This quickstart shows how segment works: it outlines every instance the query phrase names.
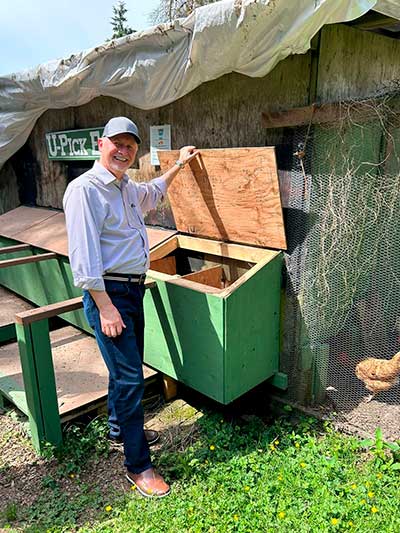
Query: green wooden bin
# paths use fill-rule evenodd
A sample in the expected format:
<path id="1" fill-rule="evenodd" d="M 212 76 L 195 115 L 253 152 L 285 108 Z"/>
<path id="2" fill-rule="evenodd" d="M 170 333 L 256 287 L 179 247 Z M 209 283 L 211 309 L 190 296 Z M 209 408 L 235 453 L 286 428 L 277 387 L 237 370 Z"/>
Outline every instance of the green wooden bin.
<path id="1" fill-rule="evenodd" d="M 179 174 L 168 191 L 178 233 L 152 250 L 150 275 L 157 283 L 157 287 L 145 294 L 146 333 L 145 338 L 145 363 L 223 404 L 228 404 L 265 380 L 282 376 L 279 372 L 279 327 L 282 254 L 279 250 L 286 247 L 274 149 L 267 147 L 201 151 L 201 156 Z M 178 152 L 166 152 L 159 153 L 162 168 L 169 168 L 178 157 Z M 275 379 L 276 384 L 286 381 Z"/>

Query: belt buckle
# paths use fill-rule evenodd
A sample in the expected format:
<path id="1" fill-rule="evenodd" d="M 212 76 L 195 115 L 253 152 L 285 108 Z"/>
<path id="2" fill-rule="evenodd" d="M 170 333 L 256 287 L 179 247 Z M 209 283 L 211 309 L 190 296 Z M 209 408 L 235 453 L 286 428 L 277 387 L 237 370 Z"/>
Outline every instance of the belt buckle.
<path id="1" fill-rule="evenodd" d="M 144 284 L 146 276 L 146 275 L 147 274 L 143 273 L 141 274 L 140 274 L 138 282 L 140 283 L 138 284 Z"/>

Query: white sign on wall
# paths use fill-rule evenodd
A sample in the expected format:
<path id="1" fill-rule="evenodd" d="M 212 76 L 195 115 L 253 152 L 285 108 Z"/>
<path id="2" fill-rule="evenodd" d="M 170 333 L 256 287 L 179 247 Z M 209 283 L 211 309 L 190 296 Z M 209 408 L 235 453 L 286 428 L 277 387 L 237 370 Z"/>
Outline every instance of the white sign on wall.
<path id="1" fill-rule="evenodd" d="M 160 164 L 157 153 L 158 150 L 171 150 L 171 125 L 161 125 L 159 126 L 150 126 L 150 147 L 151 165 L 157 166 Z"/>

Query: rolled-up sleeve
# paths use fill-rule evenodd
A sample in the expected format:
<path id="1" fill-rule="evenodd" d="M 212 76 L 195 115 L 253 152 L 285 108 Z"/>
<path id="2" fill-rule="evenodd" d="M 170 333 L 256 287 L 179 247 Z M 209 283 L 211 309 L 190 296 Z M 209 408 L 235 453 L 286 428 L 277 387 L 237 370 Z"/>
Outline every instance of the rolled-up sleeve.
<path id="1" fill-rule="evenodd" d="M 143 213 L 155 208 L 159 202 L 165 197 L 167 189 L 167 185 L 165 180 L 162 176 L 154 179 L 147 183 L 137 183 L 137 191 L 139 202 L 141 208 Z"/>
<path id="2" fill-rule="evenodd" d="M 83 289 L 105 290 L 103 278 L 103 264 L 100 243 L 100 235 L 104 218 L 103 214 L 104 208 L 99 201 L 94 190 L 88 187 L 71 184 L 67 189 L 64 196 L 63 205 L 65 213 L 68 238 L 68 244 L 69 258 L 74 281 L 74 285 Z"/>

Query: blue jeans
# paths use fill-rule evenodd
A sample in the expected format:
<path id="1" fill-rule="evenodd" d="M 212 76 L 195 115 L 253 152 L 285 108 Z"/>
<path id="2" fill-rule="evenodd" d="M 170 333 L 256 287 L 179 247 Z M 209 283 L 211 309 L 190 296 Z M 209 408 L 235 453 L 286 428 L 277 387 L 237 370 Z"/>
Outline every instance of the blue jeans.
<path id="1" fill-rule="evenodd" d="M 143 298 L 144 294 L 144 286 L 133 283 L 105 280 L 105 288 L 112 302 L 118 310 L 126 326 L 118 337 L 108 337 L 102 333 L 99 312 L 95 303 L 88 291 L 84 291 L 83 300 L 84 309 L 89 325 L 93 328 L 98 345 L 109 372 L 108 408 L 110 431 L 114 436 L 121 436 L 124 444 L 125 465 L 130 472 L 137 474 L 151 467 L 149 448 L 144 433 L 144 420 L 142 402 L 144 383 L 142 366 L 143 358 L 144 330 Z"/>

